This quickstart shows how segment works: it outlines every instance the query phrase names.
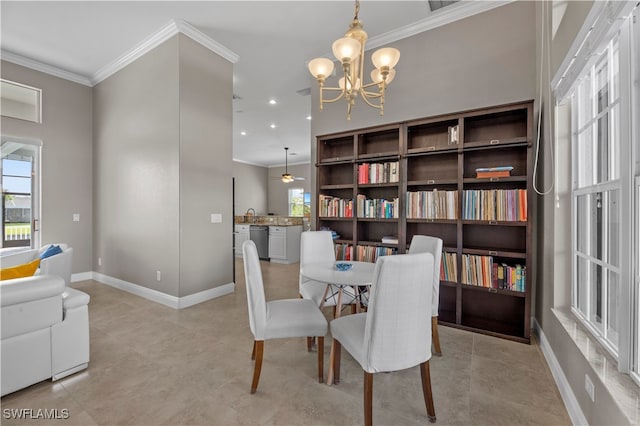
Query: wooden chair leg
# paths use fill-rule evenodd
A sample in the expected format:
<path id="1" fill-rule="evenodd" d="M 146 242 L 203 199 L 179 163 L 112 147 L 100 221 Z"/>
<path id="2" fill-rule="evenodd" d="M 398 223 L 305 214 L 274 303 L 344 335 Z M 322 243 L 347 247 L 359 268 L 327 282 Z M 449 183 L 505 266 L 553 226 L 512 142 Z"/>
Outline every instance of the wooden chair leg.
<path id="1" fill-rule="evenodd" d="M 263 357 L 264 341 L 260 340 L 254 342 L 255 354 L 255 361 L 253 378 L 251 388 L 251 394 L 255 393 L 257 388 L 260 376 Z"/>
<path id="2" fill-rule="evenodd" d="M 428 360 L 420 364 L 420 368 L 422 381 L 423 393 L 429 421 L 433 423 L 436 422 L 436 418 L 431 385 L 430 374 L 429 362 Z"/>
<path id="3" fill-rule="evenodd" d="M 251 356 L 251 360 L 255 360 L 256 354 L 256 341 L 254 340 L 252 352 Z"/>
<path id="4" fill-rule="evenodd" d="M 341 354 L 341 343 L 338 341 L 334 339 L 333 341 L 336 345 L 336 349 L 334 355 L 335 359 L 334 370 L 334 383 L 339 385 L 340 381 L 340 376 Z"/>
<path id="5" fill-rule="evenodd" d="M 434 350 L 436 356 L 442 356 L 442 353 L 440 345 L 438 330 L 438 317 L 436 316 L 432 316 L 431 329 L 432 327 L 432 339 L 435 351 Z"/>
<path id="6" fill-rule="evenodd" d="M 313 337 L 307 337 L 307 348 L 308 352 L 310 352 L 312 351 L 313 343 Z"/>
<path id="7" fill-rule="evenodd" d="M 372 409 L 373 377 L 373 373 L 369 373 L 364 370 L 364 422 L 365 426 L 372 426 Z"/>
<path id="8" fill-rule="evenodd" d="M 323 367 L 324 363 L 324 336 L 319 336 L 317 337 L 318 345 L 317 343 L 318 359 L 318 378 L 320 384 L 324 381 Z"/>
<path id="9" fill-rule="evenodd" d="M 334 338 L 331 345 L 329 360 L 329 367 L 327 380 L 327 384 L 330 385 L 339 383 L 339 368 L 340 360 L 341 344 Z M 337 376 L 335 375 L 337 370 Z"/>

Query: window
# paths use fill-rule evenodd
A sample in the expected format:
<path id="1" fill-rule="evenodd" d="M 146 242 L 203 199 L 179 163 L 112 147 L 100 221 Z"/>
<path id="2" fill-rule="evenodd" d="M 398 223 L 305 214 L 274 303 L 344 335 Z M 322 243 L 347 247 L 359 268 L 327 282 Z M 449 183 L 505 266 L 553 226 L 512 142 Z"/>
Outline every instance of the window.
<path id="1" fill-rule="evenodd" d="M 0 79 L 0 108 L 3 116 L 7 117 L 20 119 L 30 121 L 37 123 L 41 123 L 41 118 L 42 112 L 41 105 L 42 91 L 39 89 L 11 81 Z"/>
<path id="2" fill-rule="evenodd" d="M 305 193 L 303 188 L 289 188 L 288 191 L 288 216 L 305 217 L 309 217 L 310 213 L 310 193 Z"/>
<path id="3" fill-rule="evenodd" d="M 2 247 L 34 247 L 38 242 L 33 240 L 36 236 L 32 225 L 38 221 L 38 197 L 36 196 L 38 188 L 38 163 L 40 142 L 33 142 L 19 141 L 14 138 L 6 138 L 2 137 L 2 155 L 0 165 L 0 182 L 3 194 L 2 201 Z"/>
<path id="4" fill-rule="evenodd" d="M 575 277 L 574 308 L 578 314 L 596 333 L 614 354 L 618 352 L 618 330 L 616 317 L 620 277 L 619 250 L 620 199 L 619 148 L 620 141 L 618 136 L 620 99 L 618 71 L 618 38 L 611 41 L 596 63 L 579 84 L 572 98 L 574 163 L 573 174 L 574 220 L 576 230 L 574 239 Z"/>
<path id="5" fill-rule="evenodd" d="M 640 295 L 638 240 L 640 222 L 638 218 L 640 190 L 638 186 L 638 122 L 630 118 L 638 116 L 638 89 L 631 83 L 638 78 L 640 55 L 633 39 L 637 26 L 629 16 L 618 31 L 609 33 L 608 39 L 589 55 L 591 61 L 571 91 L 572 133 L 572 247 L 573 259 L 572 310 L 577 317 L 618 361 L 620 370 L 629 372 L 637 381 L 640 363 L 640 325 L 639 321 Z M 632 307 L 629 303 L 633 294 L 636 299 Z"/>

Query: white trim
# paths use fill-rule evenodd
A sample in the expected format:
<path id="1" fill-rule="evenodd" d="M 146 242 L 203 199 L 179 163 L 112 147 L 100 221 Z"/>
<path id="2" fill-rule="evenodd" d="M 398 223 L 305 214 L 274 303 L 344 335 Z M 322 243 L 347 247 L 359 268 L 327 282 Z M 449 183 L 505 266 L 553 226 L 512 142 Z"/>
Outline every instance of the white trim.
<path id="1" fill-rule="evenodd" d="M 367 41 L 366 49 L 368 50 L 382 46 L 438 27 L 443 26 L 462 19 L 503 6 L 515 0 L 504 0 L 502 1 L 468 1 L 455 3 L 432 14 L 428 17 L 416 22 L 380 35 L 372 37 Z"/>
<path id="2" fill-rule="evenodd" d="M 1 59 L 32 69 L 90 87 L 94 86 L 146 54 L 153 49 L 175 35 L 181 33 L 232 63 L 236 63 L 240 57 L 229 49 L 214 40 L 185 21 L 180 19 L 172 19 L 168 23 L 132 48 L 127 52 L 115 60 L 101 68 L 89 77 L 84 76 L 65 70 L 4 50 L 0 51 Z"/>
<path id="3" fill-rule="evenodd" d="M 178 309 L 186 308 L 191 306 L 235 292 L 235 283 L 231 282 L 211 289 L 206 290 L 186 296 L 178 298 Z"/>
<path id="4" fill-rule="evenodd" d="M 71 282 L 75 282 L 89 280 L 93 279 L 93 273 L 91 272 L 83 272 L 81 273 L 76 273 L 71 275 Z"/>
<path id="5" fill-rule="evenodd" d="M 52 66 L 36 60 L 31 59 L 3 49 L 0 52 L 1 59 L 9 62 L 35 70 L 90 87 L 93 85 L 90 79 L 84 76 Z"/>
<path id="6" fill-rule="evenodd" d="M 92 85 L 96 85 L 107 78 L 146 54 L 150 51 L 175 35 L 179 33 L 184 34 L 205 47 L 233 63 L 237 62 L 239 56 L 230 50 L 218 43 L 183 20 L 177 19 L 172 19 L 160 29 L 139 43 L 119 58 L 103 67 L 93 74 L 91 78 Z"/>
<path id="7" fill-rule="evenodd" d="M 631 1 L 623 1 L 607 0 L 605 1 L 594 1 L 592 7 L 583 24 L 551 82 L 551 84 L 558 104 L 573 91 L 573 87 L 577 82 L 584 70 L 590 68 L 593 61 L 603 47 L 601 43 L 608 42 L 616 31 L 620 28 L 621 20 L 629 15 L 637 2 Z"/>
<path id="8" fill-rule="evenodd" d="M 92 271 L 73 275 L 72 282 L 77 281 L 79 277 L 86 279 L 92 279 L 96 281 L 130 293 L 175 309 L 181 309 L 235 292 L 235 283 L 229 283 L 193 294 L 181 297 L 172 296 L 158 291 L 96 272 Z"/>
<path id="9" fill-rule="evenodd" d="M 232 161 L 249 165 L 254 166 L 262 167 L 266 168 L 270 167 L 262 164 L 253 163 L 248 161 L 232 158 Z"/>
<path id="10" fill-rule="evenodd" d="M 300 162 L 294 163 L 288 162 L 289 167 L 290 166 L 305 165 L 310 165 L 310 161 L 303 161 L 305 162 Z M 283 167 L 284 167 L 288 164 L 272 164 L 274 165 L 265 166 L 270 169 L 272 168 Z"/>
<path id="11" fill-rule="evenodd" d="M 566 377 L 540 325 L 534 317 L 532 323 L 534 330 L 537 334 L 539 339 L 540 348 L 546 360 L 556 384 L 558 388 L 570 418 L 574 425 L 589 425 L 585 417 Z"/>
<path id="12" fill-rule="evenodd" d="M 239 61 L 239 55 L 214 40 L 182 19 L 173 20 L 177 26 L 179 32 L 187 36 L 196 42 L 207 48 L 230 62 L 234 64 Z"/>

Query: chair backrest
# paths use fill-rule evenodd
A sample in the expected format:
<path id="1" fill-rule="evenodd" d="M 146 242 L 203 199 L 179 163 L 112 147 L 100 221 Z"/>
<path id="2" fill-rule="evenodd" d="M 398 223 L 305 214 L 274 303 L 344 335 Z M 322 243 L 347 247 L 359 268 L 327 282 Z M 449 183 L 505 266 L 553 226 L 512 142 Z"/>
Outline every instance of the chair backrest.
<path id="1" fill-rule="evenodd" d="M 331 231 L 309 231 L 301 233 L 300 266 L 302 268 L 306 265 L 330 262 L 335 261 L 335 252 L 332 235 Z M 300 275 L 299 285 L 302 286 L 302 284 L 311 281 Z"/>
<path id="2" fill-rule="evenodd" d="M 364 335 L 364 357 L 367 365 L 363 365 L 364 370 L 371 373 L 389 371 L 394 371 L 410 368 L 431 358 L 431 312 L 429 308 L 433 292 L 430 286 L 425 286 L 425 277 L 429 277 L 429 285 L 433 274 L 433 255 L 428 253 L 381 256 L 376 263 L 371 288 Z"/>
<path id="3" fill-rule="evenodd" d="M 39 275 L 55 275 L 60 276 L 65 280 L 65 284 L 69 287 L 72 273 L 72 268 L 73 248 L 63 243 L 52 245 L 57 245 L 62 249 L 62 253 L 57 254 L 46 258 L 41 261 L 40 266 Z M 50 245 L 45 245 L 39 251 L 39 255 L 43 253 Z"/>
<path id="4" fill-rule="evenodd" d="M 242 245 L 244 269 L 247 297 L 250 328 L 256 340 L 264 340 L 264 332 L 266 324 L 266 304 L 261 267 L 257 249 L 253 241 L 247 240 Z"/>
<path id="5" fill-rule="evenodd" d="M 442 251 L 443 243 L 442 239 L 436 237 L 420 235 L 413 235 L 409 249 L 409 254 L 424 253 L 431 253 L 434 258 L 433 283 L 432 314 L 434 316 L 438 316 L 439 296 L 439 288 L 441 267 Z"/>

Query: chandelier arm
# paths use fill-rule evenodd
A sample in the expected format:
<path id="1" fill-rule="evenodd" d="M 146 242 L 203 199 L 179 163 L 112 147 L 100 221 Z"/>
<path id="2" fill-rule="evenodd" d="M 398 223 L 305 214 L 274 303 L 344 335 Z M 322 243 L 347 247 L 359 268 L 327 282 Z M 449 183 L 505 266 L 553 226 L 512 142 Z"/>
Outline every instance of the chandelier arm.
<path id="1" fill-rule="evenodd" d="M 361 90 L 360 92 L 361 96 L 361 97 L 365 102 L 368 105 L 374 108 L 381 109 L 381 105 L 375 105 L 375 104 L 369 101 L 369 97 L 364 93 L 367 93 Z M 372 98 L 378 98 L 381 100 L 381 104 L 382 104 L 382 95 L 378 94 L 374 94 L 372 93 L 370 94 Z"/>
<path id="2" fill-rule="evenodd" d="M 345 96 L 346 92 L 344 89 L 337 88 L 333 87 L 326 87 L 322 90 L 329 91 L 341 91 L 341 93 L 336 97 L 332 99 L 325 99 L 321 96 L 321 103 L 332 103 L 337 101 L 341 99 Z"/>

